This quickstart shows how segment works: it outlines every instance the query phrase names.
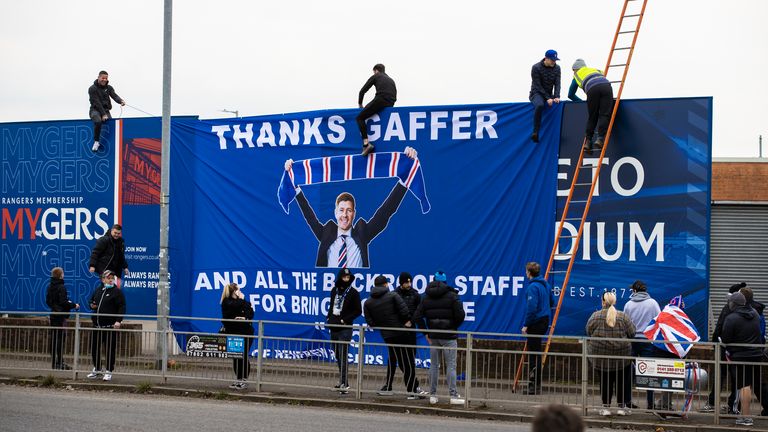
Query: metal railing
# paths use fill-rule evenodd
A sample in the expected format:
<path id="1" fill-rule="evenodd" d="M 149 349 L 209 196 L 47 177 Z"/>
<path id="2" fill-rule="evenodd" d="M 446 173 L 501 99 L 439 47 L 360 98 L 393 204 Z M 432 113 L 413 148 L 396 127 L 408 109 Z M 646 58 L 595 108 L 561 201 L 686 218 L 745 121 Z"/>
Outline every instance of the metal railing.
<path id="1" fill-rule="evenodd" d="M 497 410 L 512 412 L 529 411 L 532 406 L 544 403 L 562 403 L 578 409 L 584 414 L 596 412 L 603 408 L 604 401 L 601 396 L 601 380 L 613 379 L 621 381 L 634 370 L 629 364 L 638 358 L 631 356 L 598 356 L 590 354 L 589 345 L 596 340 L 584 337 L 559 337 L 550 351 L 540 373 L 540 391 L 534 384 L 536 373 L 531 370 L 537 353 L 523 351 L 524 339 L 530 335 L 472 332 L 443 332 L 458 336 L 458 347 L 430 347 L 439 351 L 455 351 L 459 392 L 464 406 L 492 406 Z M 233 381 L 233 361 L 218 358 L 186 356 L 183 344 L 194 336 L 222 336 L 217 333 L 208 333 L 144 329 L 140 321 L 128 321 L 119 329 L 93 327 L 86 313 L 74 313 L 66 326 L 54 329 L 41 319 L 31 323 L 5 319 L 0 326 L 0 368 L 38 373 L 64 367 L 51 357 L 56 345 L 61 344 L 63 356 L 60 362 L 71 368 L 60 372 L 74 380 L 83 378 L 94 369 L 92 351 L 98 347 L 101 353 L 101 369 L 107 369 L 110 351 L 108 334 L 115 334 L 115 365 L 112 371 L 117 380 L 121 376 L 141 376 L 158 378 L 164 381 L 179 379 L 225 383 Z M 332 342 L 327 337 L 328 324 L 254 320 L 255 333 L 248 343 L 252 370 L 248 381 L 252 389 L 260 391 L 269 386 L 293 389 L 300 395 L 300 389 L 333 389 L 340 377 Z M 718 424 L 725 413 L 720 413 L 720 405 L 725 399 L 721 394 L 724 362 L 719 355 L 724 346 L 713 343 L 695 343 L 684 361 L 695 362 L 710 374 L 707 386 L 695 392 L 666 393 L 656 392 L 654 406 L 646 406 L 646 391 L 632 388 L 630 400 L 641 410 L 648 408 L 659 415 L 678 416 L 686 414 L 681 410 L 688 404 L 692 414 L 708 416 L 706 421 Z M 354 332 L 347 358 L 349 391 L 357 399 L 376 397 L 386 378 L 387 344 L 371 337 L 372 329 L 357 325 L 348 327 Z M 423 390 L 428 390 L 429 347 L 422 345 L 396 345 L 416 349 L 417 378 Z M 443 402 L 449 399 L 445 371 L 440 370 L 436 394 Z M 517 390 L 513 386 L 516 368 L 522 358 L 526 360 L 522 384 Z M 604 360 L 622 365 L 612 376 L 595 368 Z M 728 361 L 728 369 L 753 367 L 760 374 L 762 363 Z M 395 395 L 406 395 L 402 372 L 397 371 L 393 387 Z M 752 389 L 768 405 L 768 392 L 758 377 Z M 218 325 L 220 318 L 168 317 L 174 322 L 214 321 Z M 705 405 L 715 406 L 714 413 L 699 414 Z M 611 400 L 614 411 L 619 400 L 615 388 Z M 280 334 L 297 334 L 310 333 L 312 337 L 289 337 Z M 752 414 L 761 413 L 753 399 L 750 406 Z M 651 341 L 624 339 L 620 341 L 643 344 Z M 41 313 L 25 312 L 24 315 L 49 316 Z M 411 329 L 395 329 L 402 332 L 416 332 Z M 144 315 L 125 318 L 152 318 Z M 715 399 L 708 402 L 710 391 Z M 15 315 L 19 312 L 0 312 Z"/>

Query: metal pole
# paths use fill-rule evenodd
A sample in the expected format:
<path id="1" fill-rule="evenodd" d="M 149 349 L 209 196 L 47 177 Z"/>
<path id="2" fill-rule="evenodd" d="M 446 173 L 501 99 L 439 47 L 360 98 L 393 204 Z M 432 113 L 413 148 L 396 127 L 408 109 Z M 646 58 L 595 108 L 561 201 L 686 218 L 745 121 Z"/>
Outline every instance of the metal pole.
<path id="1" fill-rule="evenodd" d="M 472 375 L 473 377 L 472 370 L 473 366 L 472 355 L 473 337 L 472 333 L 468 333 L 466 341 L 466 351 L 465 374 L 465 408 L 469 408 L 471 393 Z"/>
<path id="2" fill-rule="evenodd" d="M 81 334 L 80 317 L 80 313 L 76 311 L 75 316 L 75 328 L 74 351 L 74 355 L 72 373 L 72 379 L 75 380 L 77 379 L 77 373 L 79 366 L 80 340 Z"/>
<path id="3" fill-rule="evenodd" d="M 762 135 L 759 135 L 759 157 L 762 158 L 763 156 L 763 155 L 762 148 L 763 150 L 762 143 Z"/>
<path id="4" fill-rule="evenodd" d="M 364 356 L 365 332 L 365 327 L 358 326 L 359 330 L 359 339 L 357 360 L 358 362 L 357 368 L 356 387 L 356 399 L 362 399 L 362 386 L 363 376 Z"/>
<path id="5" fill-rule="evenodd" d="M 714 381 L 714 398 L 713 402 L 714 414 L 714 424 L 719 426 L 720 422 L 720 403 L 721 381 L 721 347 L 720 343 L 716 343 L 714 352 L 715 356 Z"/>
<path id="6" fill-rule="evenodd" d="M 263 321 L 259 320 L 258 322 L 257 349 L 257 363 L 256 386 L 256 391 L 259 392 L 261 391 L 262 370 L 263 347 L 264 325 Z"/>
<path id="7" fill-rule="evenodd" d="M 582 354 L 581 359 L 582 363 L 581 374 L 581 381 L 582 415 L 585 416 L 588 414 L 588 399 L 587 395 L 588 391 L 588 358 L 587 339 L 581 339 L 582 347 Z"/>
<path id="8" fill-rule="evenodd" d="M 163 62 L 162 128 L 161 174 L 159 263 L 159 281 L 157 297 L 157 322 L 159 334 L 167 335 L 169 327 L 168 319 L 169 311 L 168 237 L 169 213 L 169 187 L 170 157 L 171 85 L 172 47 L 172 0 L 164 0 Z M 158 338 L 157 345 L 158 353 L 161 353 L 161 363 L 167 356 L 167 344 Z M 166 367 L 162 363 L 161 368 Z"/>

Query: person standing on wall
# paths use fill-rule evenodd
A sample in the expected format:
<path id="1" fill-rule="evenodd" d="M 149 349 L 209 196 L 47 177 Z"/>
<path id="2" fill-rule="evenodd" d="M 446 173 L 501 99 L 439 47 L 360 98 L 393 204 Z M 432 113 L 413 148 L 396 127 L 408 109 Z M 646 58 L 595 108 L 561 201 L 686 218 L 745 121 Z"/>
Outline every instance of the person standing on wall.
<path id="1" fill-rule="evenodd" d="M 531 73 L 532 83 L 529 98 L 534 107 L 533 132 L 530 139 L 534 142 L 538 144 L 541 120 L 544 109 L 560 102 L 561 78 L 561 71 L 560 66 L 555 63 L 559 60 L 557 51 L 549 49 L 545 54 L 544 58 L 532 66 Z"/>
<path id="2" fill-rule="evenodd" d="M 223 320 L 224 333 L 228 335 L 239 335 L 243 336 L 243 354 L 242 358 L 233 358 L 233 369 L 237 379 L 228 387 L 238 390 L 243 390 L 247 388 L 247 380 L 249 376 L 250 368 L 249 356 L 251 344 L 253 340 L 254 329 L 253 324 L 254 311 L 250 304 L 245 300 L 242 292 L 236 283 L 229 283 L 223 290 L 220 302 Z"/>
<path id="3" fill-rule="evenodd" d="M 51 273 L 51 278 L 46 296 L 46 302 L 52 313 L 50 317 L 50 347 L 52 362 L 52 369 L 68 370 L 72 368 L 63 361 L 63 348 L 65 340 L 65 327 L 68 316 L 66 312 L 79 309 L 79 304 L 70 301 L 64 283 L 64 270 L 60 267 L 55 267 Z"/>
<path id="4" fill-rule="evenodd" d="M 125 243 L 122 234 L 122 226 L 116 223 L 108 232 L 97 240 L 92 251 L 89 263 L 89 271 L 98 275 L 102 275 L 104 271 L 109 270 L 116 276 L 116 286 L 120 289 L 121 283 L 119 276 L 123 273 L 128 276 L 129 272 L 127 262 L 125 258 Z"/>
<path id="5" fill-rule="evenodd" d="M 117 95 L 113 87 L 109 84 L 107 71 L 101 70 L 97 78 L 88 90 L 89 99 L 90 103 L 89 116 L 93 123 L 93 132 L 94 142 L 91 150 L 95 152 L 99 150 L 102 124 L 112 118 L 110 111 L 112 108 L 111 99 L 123 106 L 125 105 L 125 100 Z"/>
<path id="6" fill-rule="evenodd" d="M 374 145 L 369 143 L 367 133 L 366 120 L 372 116 L 378 113 L 385 108 L 394 106 L 397 98 L 397 90 L 394 80 L 385 73 L 385 66 L 382 64 L 376 64 L 373 68 L 373 75 L 366 82 L 359 92 L 358 105 L 362 110 L 359 114 L 356 119 L 363 141 L 363 146 L 362 155 L 366 156 L 374 151 Z M 376 88 L 376 92 L 373 100 L 363 107 L 363 99 L 365 94 L 372 86 Z"/>

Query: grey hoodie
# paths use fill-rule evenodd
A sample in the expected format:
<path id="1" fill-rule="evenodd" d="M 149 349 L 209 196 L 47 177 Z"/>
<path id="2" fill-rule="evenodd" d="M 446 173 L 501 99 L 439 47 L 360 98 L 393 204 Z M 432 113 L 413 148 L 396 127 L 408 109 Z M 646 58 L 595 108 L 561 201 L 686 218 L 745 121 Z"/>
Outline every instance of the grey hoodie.
<path id="1" fill-rule="evenodd" d="M 631 296 L 630 300 L 626 304 L 623 312 L 630 318 L 636 329 L 635 338 L 645 338 L 643 332 L 653 318 L 654 319 L 660 312 L 660 308 L 658 303 L 646 292 L 637 292 Z"/>

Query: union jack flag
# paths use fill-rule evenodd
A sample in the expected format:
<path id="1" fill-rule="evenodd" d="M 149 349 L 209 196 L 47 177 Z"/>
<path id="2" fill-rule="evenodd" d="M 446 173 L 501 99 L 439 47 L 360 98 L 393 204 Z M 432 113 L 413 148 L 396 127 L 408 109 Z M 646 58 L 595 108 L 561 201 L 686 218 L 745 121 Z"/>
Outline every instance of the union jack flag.
<path id="1" fill-rule="evenodd" d="M 669 351 L 682 359 L 694 345 L 685 343 L 675 343 L 675 341 L 680 342 L 696 342 L 700 340 L 699 334 L 695 326 L 690 319 L 678 305 L 682 305 L 682 298 L 679 296 L 674 299 L 672 303 L 664 307 L 657 317 L 651 321 L 644 331 L 646 338 L 653 341 L 658 341 L 653 344 L 663 350 Z"/>

